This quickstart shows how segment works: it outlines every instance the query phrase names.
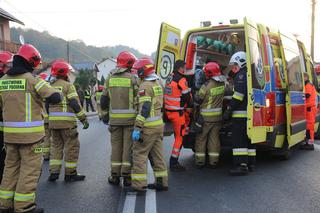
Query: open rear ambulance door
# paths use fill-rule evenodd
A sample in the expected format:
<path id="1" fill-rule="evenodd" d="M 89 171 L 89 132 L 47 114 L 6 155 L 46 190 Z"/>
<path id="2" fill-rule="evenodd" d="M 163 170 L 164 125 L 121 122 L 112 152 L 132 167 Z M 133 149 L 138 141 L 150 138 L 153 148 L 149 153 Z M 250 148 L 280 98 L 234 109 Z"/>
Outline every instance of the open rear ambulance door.
<path id="1" fill-rule="evenodd" d="M 287 34 L 286 35 L 279 32 L 279 34 L 281 41 L 281 56 L 283 61 L 285 78 L 287 83 L 286 98 L 286 107 L 287 129 L 287 135 L 288 147 L 291 147 L 300 142 L 304 140 L 306 131 L 305 108 L 305 99 L 304 84 L 303 73 L 306 72 L 304 64 L 303 57 L 300 56 L 298 44 L 296 39 L 293 35 Z"/>
<path id="2" fill-rule="evenodd" d="M 181 31 L 178 29 L 165 23 L 162 23 L 161 26 L 157 52 L 156 57 L 156 67 L 157 73 L 160 77 L 164 85 L 166 78 L 170 75 L 173 70 L 175 61 L 179 59 L 180 59 L 180 55 L 181 35 Z"/>
<path id="3" fill-rule="evenodd" d="M 263 110 L 266 104 L 265 97 L 266 95 L 264 90 L 265 88 L 265 76 L 262 58 L 261 51 L 261 44 L 258 31 L 257 25 L 253 22 L 245 18 L 244 21 L 246 49 L 247 61 L 247 71 L 248 95 L 247 118 L 247 132 L 248 136 L 251 140 L 251 143 L 258 143 L 266 141 L 267 130 L 263 123 Z"/>

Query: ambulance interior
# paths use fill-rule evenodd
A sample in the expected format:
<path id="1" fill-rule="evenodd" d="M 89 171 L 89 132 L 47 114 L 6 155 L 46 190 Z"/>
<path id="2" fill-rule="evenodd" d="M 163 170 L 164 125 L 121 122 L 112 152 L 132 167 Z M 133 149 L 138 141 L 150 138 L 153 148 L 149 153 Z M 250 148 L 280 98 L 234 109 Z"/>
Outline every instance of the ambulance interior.
<path id="1" fill-rule="evenodd" d="M 231 99 L 233 91 L 232 79 L 228 77 L 230 66 L 228 66 L 231 56 L 235 53 L 239 51 L 245 51 L 245 36 L 243 28 L 238 29 L 220 29 L 212 31 L 200 32 L 194 33 L 189 36 L 187 52 L 186 53 L 186 65 L 187 73 L 190 73 L 193 78 L 191 78 L 191 85 L 193 85 L 193 90 L 194 94 L 197 90 L 199 90 L 205 79 L 202 69 L 206 63 L 211 62 L 215 62 L 219 64 L 222 72 L 227 78 L 226 85 L 224 103 L 224 109 L 228 103 Z M 223 139 L 227 138 L 224 136 L 230 136 L 230 125 L 224 123 L 224 128 L 222 128 L 220 136 L 224 135 Z"/>
<path id="2" fill-rule="evenodd" d="M 217 62 L 220 66 L 222 73 L 227 77 L 230 70 L 228 64 L 231 57 L 235 52 L 241 51 L 245 51 L 245 38 L 243 29 L 239 28 L 240 29 L 225 29 L 195 33 L 194 33 L 189 36 L 189 41 L 188 45 L 186 59 L 187 67 L 187 72 L 191 74 L 195 74 L 194 82 L 193 84 L 196 90 L 199 89 L 197 85 L 200 85 L 204 82 L 196 82 L 199 81 L 198 75 L 202 75 L 204 74 L 199 74 L 206 63 L 211 62 Z M 232 82 L 229 81 L 227 87 L 226 96 L 230 95 L 230 88 L 232 92 Z M 190 54 L 190 52 L 194 52 L 194 54 Z M 192 47 L 195 50 L 191 50 Z"/>

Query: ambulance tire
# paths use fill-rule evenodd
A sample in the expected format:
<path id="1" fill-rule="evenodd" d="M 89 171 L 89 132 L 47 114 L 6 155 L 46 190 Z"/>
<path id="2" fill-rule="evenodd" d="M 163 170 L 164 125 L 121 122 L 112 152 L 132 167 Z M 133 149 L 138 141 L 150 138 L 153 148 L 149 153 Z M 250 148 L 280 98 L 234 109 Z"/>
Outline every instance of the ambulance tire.
<path id="1" fill-rule="evenodd" d="M 276 157 L 280 160 L 289 160 L 291 156 L 292 152 L 293 151 L 289 148 L 287 140 L 284 142 L 284 146 L 280 149 L 274 150 L 272 154 L 272 155 Z"/>

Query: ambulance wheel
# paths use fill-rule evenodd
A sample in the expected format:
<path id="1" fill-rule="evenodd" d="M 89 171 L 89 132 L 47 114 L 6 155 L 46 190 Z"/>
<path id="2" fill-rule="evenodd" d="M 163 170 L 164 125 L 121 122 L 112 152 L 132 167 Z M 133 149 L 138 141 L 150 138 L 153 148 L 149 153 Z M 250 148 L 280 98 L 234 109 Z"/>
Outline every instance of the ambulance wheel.
<path id="1" fill-rule="evenodd" d="M 285 141 L 283 147 L 280 149 L 274 150 L 272 154 L 272 155 L 276 157 L 280 160 L 286 160 L 290 159 L 292 150 L 289 148 L 288 143 L 289 142 Z"/>

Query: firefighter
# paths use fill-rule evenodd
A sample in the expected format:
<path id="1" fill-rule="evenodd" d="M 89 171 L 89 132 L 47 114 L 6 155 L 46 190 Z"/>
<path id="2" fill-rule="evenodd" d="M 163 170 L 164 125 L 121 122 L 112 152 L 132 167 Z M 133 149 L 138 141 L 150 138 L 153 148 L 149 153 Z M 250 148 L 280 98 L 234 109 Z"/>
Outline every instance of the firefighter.
<path id="1" fill-rule="evenodd" d="M 306 143 L 301 146 L 302 149 L 309 150 L 314 150 L 314 130 L 315 120 L 317 112 L 317 92 L 314 85 L 310 82 L 308 73 L 304 73 L 305 89 L 305 102 L 306 110 L 307 130 L 307 139 Z"/>
<path id="2" fill-rule="evenodd" d="M 97 104 L 97 108 L 98 114 L 100 120 L 102 119 L 102 115 L 100 101 L 104 87 L 100 85 L 98 86 L 98 90 L 96 91 L 95 98 Z"/>
<path id="3" fill-rule="evenodd" d="M 200 114 L 198 117 L 196 124 L 198 131 L 196 138 L 195 149 L 195 163 L 198 168 L 204 167 L 206 163 L 206 152 L 208 152 L 209 160 L 209 164 L 211 168 L 216 168 L 218 164 L 220 149 L 219 130 L 221 129 L 222 113 L 222 106 L 225 86 L 224 83 L 226 79 L 221 73 L 220 66 L 214 62 L 210 62 L 203 68 L 206 79 L 206 82 L 202 86 L 197 94 L 195 98 L 195 102 L 199 105 L 200 109 Z"/>
<path id="4" fill-rule="evenodd" d="M 13 66 L 0 81 L 0 88 L 1 96 L 0 105 L 3 109 L 4 131 L 4 139 L 7 153 L 3 178 L 0 188 L 0 212 L 18 212 L 41 213 L 45 211 L 41 208 L 38 208 L 35 203 L 36 190 L 41 171 L 42 159 L 42 144 L 45 134 L 44 129 L 43 118 L 41 113 L 43 109 L 42 100 L 44 99 L 49 103 L 55 104 L 60 102 L 61 98 L 59 93 L 46 82 L 40 78 L 32 76 L 32 72 L 40 64 L 41 60 L 40 52 L 30 44 L 24 44 L 19 49 L 17 53 L 13 58 Z"/>
<path id="5" fill-rule="evenodd" d="M 185 134 L 186 129 L 186 125 L 185 110 L 188 104 L 192 102 L 191 97 L 191 91 L 188 86 L 188 83 L 185 76 L 185 62 L 181 60 L 177 60 L 175 63 L 173 73 L 167 78 L 165 88 L 164 96 L 165 106 L 164 105 L 166 118 L 173 124 L 175 140 L 174 142 L 170 160 L 170 169 L 173 171 L 183 171 L 186 169 L 181 165 L 179 164 L 178 160 L 182 146 L 183 138 Z"/>
<path id="6" fill-rule="evenodd" d="M 45 136 L 42 149 L 43 155 L 43 157 L 45 161 L 49 161 L 50 154 L 50 150 L 51 132 L 49 128 L 48 114 L 45 107 L 45 103 L 43 103 L 43 110 L 44 122 L 45 132 Z M 40 76 L 43 80 L 47 81 L 48 77 L 48 74 L 44 73 L 41 73 Z"/>
<path id="7" fill-rule="evenodd" d="M 246 52 L 240 51 L 232 55 L 229 64 L 231 66 L 231 70 L 234 74 L 232 75 L 234 84 L 234 92 L 232 98 L 228 106 L 223 115 L 223 120 L 229 120 L 232 116 L 232 136 L 233 158 L 234 167 L 230 171 L 230 175 L 246 175 L 249 171 L 253 171 L 255 164 L 256 150 L 254 145 L 252 145 L 247 135 L 247 77 Z"/>
<path id="8" fill-rule="evenodd" d="M 9 52 L 5 51 L 1 51 L 0 54 L 0 78 L 2 78 L 11 67 L 12 66 L 12 62 L 13 54 Z M 0 183 L 1 183 L 3 172 L 4 167 L 4 163 L 6 155 L 4 144 L 3 135 L 3 125 L 0 126 Z M 3 120 L 2 111 L 3 110 L 0 110 L 0 121 L 2 125 Z"/>
<path id="9" fill-rule="evenodd" d="M 132 144 L 131 135 L 136 115 L 135 103 L 134 101 L 138 90 L 136 77 L 130 73 L 133 65 L 137 58 L 131 53 L 126 51 L 120 53 L 117 58 L 117 69 L 106 79 L 105 88 L 101 97 L 101 108 L 106 116 L 103 117 L 103 121 L 106 125 L 109 121 L 109 130 L 111 134 L 111 144 L 112 148 L 111 159 L 111 174 L 108 179 L 109 184 L 118 185 L 120 184 L 120 177 L 123 177 L 123 185 L 127 186 L 131 185 L 131 179 L 130 175 L 131 171 L 131 156 Z"/>
<path id="10" fill-rule="evenodd" d="M 141 58 L 135 63 L 133 67 L 137 72 L 139 77 L 142 81 L 138 93 L 138 114 L 135 121 L 134 130 L 132 133 L 133 147 L 133 165 L 131 177 L 132 177 L 132 187 L 127 188 L 127 192 L 133 192 L 144 193 L 147 187 L 159 191 L 164 191 L 168 190 L 168 174 L 165 161 L 163 154 L 163 135 L 164 127 L 162 118 L 163 96 L 163 89 L 158 79 L 159 79 L 155 72 L 153 61 L 148 58 Z M 154 183 L 147 185 L 147 163 L 148 157 L 154 172 L 155 179 Z"/>
<path id="11" fill-rule="evenodd" d="M 48 180 L 52 182 L 58 180 L 63 160 L 64 159 L 65 166 L 65 176 L 64 180 L 68 182 L 73 181 L 81 181 L 85 179 L 85 176 L 77 173 L 77 169 L 80 147 L 80 143 L 78 138 L 77 123 L 77 118 L 83 125 L 83 129 L 87 129 L 89 126 L 85 113 L 81 106 L 75 87 L 69 81 L 68 75 L 71 70 L 71 66 L 66 62 L 62 60 L 57 60 L 51 64 L 51 77 L 50 82 L 51 86 L 60 91 L 62 95 L 62 101 L 57 104 L 47 106 L 49 114 L 49 126 L 52 136 L 52 140 L 50 154 L 50 175 Z"/>
<path id="12" fill-rule="evenodd" d="M 86 109 L 87 112 L 89 112 L 89 106 L 91 107 L 91 111 L 94 112 L 95 112 L 95 110 L 92 103 L 92 95 L 90 87 L 86 89 L 85 92 Z"/>

